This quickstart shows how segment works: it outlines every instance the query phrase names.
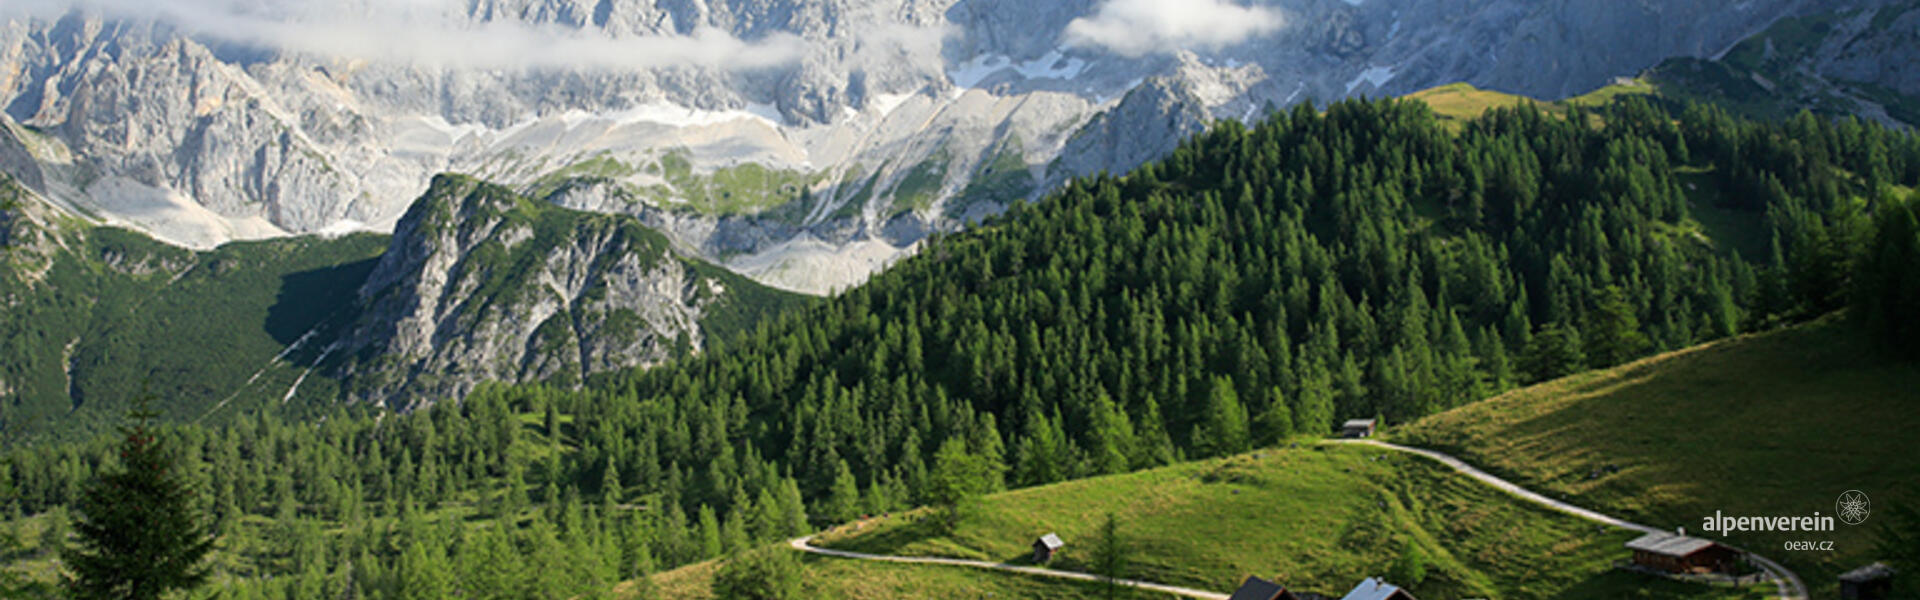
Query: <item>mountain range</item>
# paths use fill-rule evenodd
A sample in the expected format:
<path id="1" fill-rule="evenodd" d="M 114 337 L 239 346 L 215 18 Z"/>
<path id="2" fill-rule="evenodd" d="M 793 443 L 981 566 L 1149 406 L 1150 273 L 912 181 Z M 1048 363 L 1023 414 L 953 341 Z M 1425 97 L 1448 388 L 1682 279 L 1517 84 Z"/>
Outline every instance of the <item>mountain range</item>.
<path id="1" fill-rule="evenodd" d="M 437 172 L 465 172 L 568 207 L 637 216 L 684 249 L 771 285 L 814 294 L 844 288 L 910 251 L 932 231 L 956 229 L 1079 175 L 1130 170 L 1219 118 L 1247 119 L 1308 99 L 1397 94 L 1455 81 L 1548 99 L 1577 94 L 1677 56 L 1710 59 L 1785 16 L 1851 7 L 1800 0 L 1696 2 L 1315 0 L 1244 4 L 1211 0 L 1186 6 L 1138 0 L 1031 2 L 995 0 L 504 0 L 452 4 L 279 0 L 244 9 L 209 0 L 148 5 L 121 0 L 74 5 L 42 0 L 9 10 L 0 33 L 0 168 L 67 210 L 193 248 L 304 233 L 390 232 Z M 1880 50 L 1847 63 L 1866 78 L 1904 77 L 1900 53 Z"/>
<path id="2" fill-rule="evenodd" d="M 8 205 L 0 210 L 0 244 L 8 248 L 0 286 L 13 309 L 0 325 L 11 358 L 0 365 L 1 423 L 33 431 L 56 419 L 81 432 L 103 429 L 142 388 L 176 399 L 169 418 L 204 419 L 232 406 L 344 398 L 408 408 L 466 394 L 489 380 L 575 386 L 597 374 L 703 351 L 810 294 L 848 289 L 942 232 L 959 230 L 1084 175 L 1123 172 L 1167 154 L 1181 141 L 1225 119 L 1255 120 L 1301 102 L 1353 95 L 1398 95 L 1454 81 L 1539 98 L 1561 98 L 1637 73 L 1668 97 L 1715 100 L 1755 116 L 1776 117 L 1804 108 L 1902 126 L 1913 121 L 1911 57 L 1920 2 L 1755 0 L 1717 7 L 1685 2 L 1316 0 L 1276 3 L 1059 2 L 790 0 L 411 3 L 281 0 L 244 8 L 202 0 L 151 6 L 112 0 L 78 6 L 38 0 L 0 10 L 0 162 Z"/>

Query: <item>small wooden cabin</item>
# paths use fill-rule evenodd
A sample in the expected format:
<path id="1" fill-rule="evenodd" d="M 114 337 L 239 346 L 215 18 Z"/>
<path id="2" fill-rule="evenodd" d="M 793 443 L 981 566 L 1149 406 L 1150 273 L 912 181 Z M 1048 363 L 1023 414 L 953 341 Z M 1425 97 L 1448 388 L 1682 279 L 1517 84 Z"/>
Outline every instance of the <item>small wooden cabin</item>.
<path id="1" fill-rule="evenodd" d="M 1355 588 L 1342 598 L 1342 600 L 1416 600 L 1409 592 L 1395 585 L 1388 583 L 1382 579 L 1370 577 L 1359 583 Z"/>
<path id="2" fill-rule="evenodd" d="M 1734 573 L 1740 556 L 1739 552 L 1709 540 L 1661 532 L 1647 534 L 1626 543 L 1625 547 L 1633 552 L 1632 563 L 1643 567 L 1671 573 Z"/>
<path id="3" fill-rule="evenodd" d="M 1277 583 L 1255 576 L 1249 576 L 1237 590 L 1230 596 L 1228 600 L 1299 600 L 1296 596 Z"/>
<path id="4" fill-rule="evenodd" d="M 1373 437 L 1377 430 L 1378 419 L 1354 419 L 1344 422 L 1342 429 L 1342 436 L 1346 438 L 1366 438 Z"/>
<path id="5" fill-rule="evenodd" d="M 1840 599 L 1845 600 L 1883 600 L 1892 597 L 1892 580 L 1897 571 L 1884 563 L 1877 562 L 1847 572 L 1839 576 L 1840 586 Z"/>
<path id="6" fill-rule="evenodd" d="M 1035 563 L 1048 563 L 1056 552 L 1064 546 L 1064 542 L 1054 533 L 1048 533 L 1037 539 L 1033 544 L 1033 559 Z"/>

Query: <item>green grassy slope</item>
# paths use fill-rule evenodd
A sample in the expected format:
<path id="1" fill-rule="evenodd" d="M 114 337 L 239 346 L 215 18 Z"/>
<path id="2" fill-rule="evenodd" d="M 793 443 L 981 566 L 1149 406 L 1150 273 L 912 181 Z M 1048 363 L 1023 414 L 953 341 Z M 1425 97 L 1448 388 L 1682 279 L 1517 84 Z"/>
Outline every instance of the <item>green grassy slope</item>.
<path id="1" fill-rule="evenodd" d="M 808 555 L 801 557 L 803 597 L 851 600 L 888 600 L 912 598 L 1039 598 L 1070 600 L 1104 598 L 1104 590 L 1089 582 L 997 572 L 963 567 L 885 563 Z M 652 577 L 654 597 L 681 600 L 707 600 L 714 597 L 711 592 L 712 580 L 722 564 L 718 561 L 708 561 L 657 574 Z M 614 597 L 624 599 L 639 597 L 630 582 L 616 588 Z M 1124 590 L 1119 598 L 1162 598 L 1166 596 Z"/>
<path id="2" fill-rule="evenodd" d="M 166 400 L 159 408 L 169 420 L 194 419 L 243 388 L 255 391 L 235 403 L 256 404 L 280 400 L 304 371 L 275 359 L 290 343 L 352 302 L 355 290 L 386 245 L 386 236 L 362 234 L 336 238 L 303 237 L 229 244 L 213 251 L 195 252 L 170 246 L 129 230 L 62 221 L 55 225 L 19 222 L 15 228 L 37 228 L 0 256 L 0 292 L 8 308 L 0 314 L 0 398 L 0 426 L 7 434 L 0 444 L 22 443 L 49 432 L 62 439 L 81 439 L 118 425 L 131 399 L 145 389 Z M 330 383 L 314 378 L 302 383 L 302 393 L 325 393 Z"/>
<path id="3" fill-rule="evenodd" d="M 1643 81 L 1636 80 L 1606 86 L 1583 95 L 1552 102 L 1543 101 L 1519 95 L 1477 88 L 1465 82 L 1444 85 L 1408 94 L 1405 98 L 1418 100 L 1428 105 L 1439 119 L 1456 129 L 1466 122 L 1478 118 L 1491 109 L 1517 106 L 1525 104 L 1557 114 L 1564 114 L 1569 107 L 1576 106 L 1589 107 L 1602 106 L 1621 96 L 1632 95 L 1653 95 L 1657 93 L 1654 87 Z"/>
<path id="4" fill-rule="evenodd" d="M 1844 320 L 1832 318 L 1785 330 L 1731 339 L 1539 385 L 1428 417 L 1392 435 L 1394 441 L 1440 449 L 1554 496 L 1656 526 L 1701 530 L 1702 519 L 1718 510 L 1732 516 L 1834 514 L 1837 496 L 1851 488 L 1867 492 L 1876 507 L 1920 500 L 1920 437 L 1913 434 L 1920 421 L 1920 365 L 1893 362 L 1875 355 Z M 1799 572 L 1819 596 L 1833 594 L 1832 575 L 1873 559 L 1872 516 L 1865 526 L 1838 525 L 1834 533 L 1736 534 L 1726 539 L 1780 561 Z M 1785 540 L 1835 540 L 1833 552 L 1784 551 Z"/>
<path id="5" fill-rule="evenodd" d="M 1363 577 L 1396 572 L 1395 561 L 1411 546 L 1427 557 L 1425 580 L 1411 587 L 1422 597 L 1451 598 L 1753 597 L 1753 590 L 1684 585 L 1617 573 L 1610 568 L 1631 532 L 1609 529 L 1522 502 L 1424 459 L 1374 448 L 1304 445 L 1296 447 L 1013 491 L 986 498 L 953 534 L 941 534 L 921 511 L 841 527 L 820 537 L 822 545 L 873 553 L 956 557 L 1024 562 L 1032 538 L 1057 531 L 1069 544 L 1052 566 L 1087 571 L 1089 543 L 1107 511 L 1115 514 L 1135 548 L 1132 577 L 1228 592 L 1249 573 L 1276 578 L 1294 589 L 1338 595 Z"/>

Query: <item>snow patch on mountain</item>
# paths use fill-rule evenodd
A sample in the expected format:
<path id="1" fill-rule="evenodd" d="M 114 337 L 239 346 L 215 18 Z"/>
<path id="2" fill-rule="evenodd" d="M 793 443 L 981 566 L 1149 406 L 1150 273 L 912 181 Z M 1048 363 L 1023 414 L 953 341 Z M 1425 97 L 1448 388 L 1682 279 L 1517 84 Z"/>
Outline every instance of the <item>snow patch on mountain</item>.
<path id="1" fill-rule="evenodd" d="M 1003 54 L 981 54 L 961 63 L 947 72 L 948 78 L 956 87 L 964 89 L 979 87 L 980 83 L 997 74 L 1010 69 L 1023 79 L 1032 80 L 1040 79 L 1073 80 L 1083 73 L 1089 64 L 1086 60 L 1076 57 L 1068 57 L 1061 48 L 1054 48 L 1040 57 L 1018 62 Z"/>
<path id="2" fill-rule="evenodd" d="M 1395 68 L 1391 66 L 1374 66 L 1361 72 L 1346 84 L 1346 92 L 1351 95 L 1362 83 L 1371 85 L 1373 90 L 1377 90 L 1395 77 Z"/>
<path id="3" fill-rule="evenodd" d="M 958 88 L 972 88 L 977 86 L 979 82 L 1007 67 L 1011 64 L 1011 59 L 1005 55 L 997 54 L 988 55 L 982 54 L 962 63 L 947 72 L 949 80 Z"/>
<path id="4" fill-rule="evenodd" d="M 1077 77 L 1085 68 L 1087 64 L 1083 59 L 1065 57 L 1060 49 L 1057 48 L 1038 58 L 1013 65 L 1015 71 L 1027 79 L 1060 79 L 1071 80 Z"/>

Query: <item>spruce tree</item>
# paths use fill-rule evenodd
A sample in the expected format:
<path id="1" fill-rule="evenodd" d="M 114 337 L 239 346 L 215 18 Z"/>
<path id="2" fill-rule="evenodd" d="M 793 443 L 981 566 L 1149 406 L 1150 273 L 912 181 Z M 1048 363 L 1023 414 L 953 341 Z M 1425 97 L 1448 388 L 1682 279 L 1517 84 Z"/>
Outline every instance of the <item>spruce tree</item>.
<path id="1" fill-rule="evenodd" d="M 1104 597 L 1110 599 L 1120 597 L 1120 580 L 1125 578 L 1131 551 L 1119 531 L 1119 526 L 1115 515 L 1110 512 L 1106 514 L 1098 535 L 1093 541 L 1090 561 L 1102 584 Z"/>
<path id="2" fill-rule="evenodd" d="M 697 524 L 699 531 L 700 551 L 700 558 L 711 558 L 719 555 L 725 550 L 719 521 L 715 512 L 710 506 L 702 504 L 698 509 Z"/>
<path id="3" fill-rule="evenodd" d="M 602 472 L 601 485 L 601 503 L 603 507 L 611 507 L 619 503 L 624 491 L 618 471 L 613 460 L 609 458 Z"/>
<path id="4" fill-rule="evenodd" d="M 1579 371 L 1585 363 L 1585 356 L 1581 349 L 1579 333 L 1557 323 L 1551 323 L 1531 337 L 1522 356 L 1522 368 L 1534 382 L 1556 379 Z"/>
<path id="5" fill-rule="evenodd" d="M 78 501 L 75 527 L 79 544 L 62 550 L 63 559 L 73 572 L 66 585 L 74 598 L 156 599 L 171 591 L 191 589 L 206 582 L 210 570 L 202 563 L 213 549 L 213 534 L 192 504 L 192 495 L 181 479 L 182 474 L 152 425 L 157 414 L 147 408 L 148 402 L 143 396 L 129 416 L 135 424 L 123 428 L 124 437 L 119 449 L 120 470 L 103 475 L 86 490 Z"/>
<path id="6" fill-rule="evenodd" d="M 943 443 L 936 453 L 934 466 L 928 491 L 930 501 L 941 508 L 945 514 L 945 524 L 950 530 L 958 525 L 964 506 L 990 489 L 992 480 L 1004 471 L 1004 466 L 992 462 L 986 457 L 970 452 L 962 438 L 954 437 Z"/>
<path id="7" fill-rule="evenodd" d="M 446 560 L 442 553 L 429 544 L 416 540 L 409 543 L 400 557 L 395 575 L 392 597 L 404 600 L 433 600 L 447 597 L 453 589 L 454 583 L 445 568 Z"/>
<path id="8" fill-rule="evenodd" d="M 27 578 L 24 573 L 10 567 L 0 568 L 0 598 L 24 598 L 51 597 L 51 590 L 47 590 L 44 585 Z M 0 530 L 0 556 L 11 556 L 20 549 L 21 544 L 15 530 L 10 526 L 5 530 Z M 17 492 L 7 478 L 0 478 L 0 499 L 5 499 L 9 502 L 16 497 Z M 0 463 L 0 473 L 6 472 L 13 461 L 9 458 Z"/>
<path id="9" fill-rule="evenodd" d="M 1633 308 L 1622 289 L 1617 286 L 1608 286 L 1602 292 L 1594 311 L 1589 315 L 1591 322 L 1587 328 L 1587 355 L 1593 367 L 1604 368 L 1623 363 L 1646 352 L 1650 345 L 1649 339 L 1640 331 L 1640 325 Z"/>
<path id="10" fill-rule="evenodd" d="M 1222 376 L 1213 378 L 1212 385 L 1201 423 L 1196 426 L 1192 435 L 1191 444 L 1199 455 L 1205 457 L 1226 455 L 1244 451 L 1248 444 L 1248 423 L 1247 412 L 1241 403 L 1230 379 Z"/>
<path id="11" fill-rule="evenodd" d="M 1920 338 L 1920 202 L 1909 201 L 1905 203 L 1889 202 L 1879 212 L 1873 238 L 1856 262 L 1858 272 L 1853 279 L 1853 316 L 1875 339 L 1882 347 L 1909 357 L 1920 356 L 1920 346 L 1914 342 Z"/>
<path id="12" fill-rule="evenodd" d="M 849 522 L 857 518 L 859 511 L 859 493 L 854 475 L 844 460 L 839 460 L 836 465 L 836 475 L 822 510 L 823 516 L 829 521 L 836 523 Z"/>
<path id="13" fill-rule="evenodd" d="M 1269 388 L 1267 406 L 1255 420 L 1256 430 L 1253 435 L 1257 445 L 1264 446 L 1275 444 L 1292 435 L 1294 428 L 1293 411 L 1280 388 L 1276 386 Z"/>

